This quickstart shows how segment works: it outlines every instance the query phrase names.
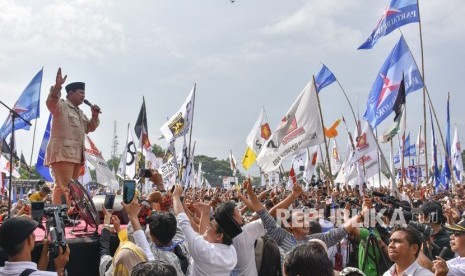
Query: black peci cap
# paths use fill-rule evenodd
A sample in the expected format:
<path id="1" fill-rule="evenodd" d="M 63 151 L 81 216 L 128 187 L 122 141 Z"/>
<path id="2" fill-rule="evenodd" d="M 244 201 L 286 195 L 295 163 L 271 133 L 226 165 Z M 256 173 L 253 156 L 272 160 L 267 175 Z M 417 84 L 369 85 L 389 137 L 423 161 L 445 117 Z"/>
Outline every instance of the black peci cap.
<path id="1" fill-rule="evenodd" d="M 67 93 L 71 92 L 69 91 L 78 90 L 85 90 L 85 83 L 83 82 L 75 82 L 68 84 L 65 88 Z"/>

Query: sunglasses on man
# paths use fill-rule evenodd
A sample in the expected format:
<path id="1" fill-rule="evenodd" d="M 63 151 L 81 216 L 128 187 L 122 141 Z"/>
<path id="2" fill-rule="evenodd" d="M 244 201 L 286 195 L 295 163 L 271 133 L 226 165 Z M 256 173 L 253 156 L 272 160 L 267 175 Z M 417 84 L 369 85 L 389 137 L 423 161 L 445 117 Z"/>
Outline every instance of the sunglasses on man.
<path id="1" fill-rule="evenodd" d="M 465 236 L 465 232 L 453 231 L 451 231 L 451 235 L 455 235 L 453 236 L 458 237 Z"/>

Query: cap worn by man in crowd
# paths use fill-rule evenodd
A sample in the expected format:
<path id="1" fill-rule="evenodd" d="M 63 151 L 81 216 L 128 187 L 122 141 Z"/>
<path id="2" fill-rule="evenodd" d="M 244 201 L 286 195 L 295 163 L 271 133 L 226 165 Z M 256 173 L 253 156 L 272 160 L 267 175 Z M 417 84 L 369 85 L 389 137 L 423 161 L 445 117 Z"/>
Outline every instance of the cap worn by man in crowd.
<path id="1" fill-rule="evenodd" d="M 19 244 L 28 238 L 34 231 L 38 226 L 38 222 L 26 217 L 15 217 L 5 220 L 0 227 L 0 246 L 4 248 L 10 248 Z"/>
<path id="2" fill-rule="evenodd" d="M 465 219 L 462 219 L 461 221 L 454 225 L 446 225 L 445 228 L 450 231 L 462 233 L 465 233 Z"/>
<path id="3" fill-rule="evenodd" d="M 85 90 L 85 83 L 83 82 L 75 82 L 68 84 L 65 88 L 67 93 L 71 92 L 69 91 L 78 90 Z"/>
<path id="4" fill-rule="evenodd" d="M 226 212 L 219 212 L 215 213 L 214 217 L 219 226 L 223 229 L 224 233 L 226 234 L 232 239 L 241 233 L 242 233 L 242 229 L 236 221 L 231 215 Z"/>

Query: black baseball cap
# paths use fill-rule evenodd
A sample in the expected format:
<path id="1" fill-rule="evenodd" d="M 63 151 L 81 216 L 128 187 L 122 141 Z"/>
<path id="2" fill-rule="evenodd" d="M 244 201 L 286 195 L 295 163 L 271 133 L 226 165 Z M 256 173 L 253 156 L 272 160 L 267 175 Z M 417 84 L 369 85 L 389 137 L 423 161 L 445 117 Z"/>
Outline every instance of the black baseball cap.
<path id="1" fill-rule="evenodd" d="M 11 248 L 19 244 L 27 239 L 34 231 L 38 226 L 38 222 L 29 218 L 25 217 L 15 217 L 5 220 L 0 227 L 0 247 L 4 248 L 7 252 Z"/>

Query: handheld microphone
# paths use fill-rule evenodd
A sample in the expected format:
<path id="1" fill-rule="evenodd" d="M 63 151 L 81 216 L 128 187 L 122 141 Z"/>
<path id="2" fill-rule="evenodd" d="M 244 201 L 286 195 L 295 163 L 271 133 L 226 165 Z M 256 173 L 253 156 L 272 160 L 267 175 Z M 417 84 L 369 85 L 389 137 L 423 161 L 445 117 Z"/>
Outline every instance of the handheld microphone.
<path id="1" fill-rule="evenodd" d="M 93 105 L 86 99 L 84 99 L 83 103 L 84 101 L 84 105 L 85 104 L 92 108 Z M 102 113 L 99 109 L 99 113 L 101 114 Z"/>
<path id="2" fill-rule="evenodd" d="M 448 252 L 448 248 L 447 247 L 443 247 L 443 248 L 440 253 L 439 256 L 440 257 L 444 259 L 444 257 L 447 253 Z"/>

